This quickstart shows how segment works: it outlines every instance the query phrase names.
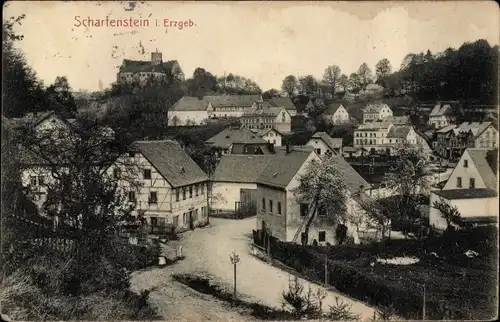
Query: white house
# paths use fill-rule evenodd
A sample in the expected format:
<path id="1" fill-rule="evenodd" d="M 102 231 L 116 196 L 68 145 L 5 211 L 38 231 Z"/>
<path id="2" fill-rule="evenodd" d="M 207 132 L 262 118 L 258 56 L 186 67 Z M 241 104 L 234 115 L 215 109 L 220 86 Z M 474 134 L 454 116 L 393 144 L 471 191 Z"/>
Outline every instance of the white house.
<path id="1" fill-rule="evenodd" d="M 374 122 L 372 123 L 368 122 L 368 123 L 361 124 L 358 128 L 354 130 L 353 147 L 361 149 L 363 148 L 369 151 L 373 148 L 375 150 L 380 150 L 385 148 L 386 139 L 390 130 L 394 126 L 389 122 Z"/>
<path id="2" fill-rule="evenodd" d="M 431 112 L 429 116 L 428 124 L 432 125 L 436 128 L 442 128 L 447 126 L 450 125 L 450 118 L 452 111 L 451 105 L 449 104 L 441 104 L 439 101 L 434 107 Z"/>
<path id="3" fill-rule="evenodd" d="M 209 117 L 206 105 L 204 101 L 196 97 L 183 96 L 179 101 L 175 103 L 169 111 L 168 120 L 169 125 L 175 126 L 196 125 L 204 124 Z"/>
<path id="4" fill-rule="evenodd" d="M 204 96 L 202 100 L 204 101 L 209 117 L 238 118 L 242 116 L 244 112 L 253 106 L 255 102 L 263 102 L 262 96 L 258 95 L 217 95 L 215 96 Z"/>
<path id="5" fill-rule="evenodd" d="M 265 231 L 269 234 L 285 242 L 292 242 L 298 230 L 303 229 L 302 223 L 306 219 L 309 209 L 309 201 L 301 200 L 293 191 L 299 184 L 300 177 L 306 173 L 308 165 L 312 160 L 320 160 L 319 156 L 310 149 L 294 148 L 290 147 L 274 156 L 257 179 L 257 219 L 256 226 L 257 230 Z M 355 196 L 369 197 L 362 190 L 370 185 L 340 156 L 339 162 L 349 191 L 347 208 L 350 215 L 355 216 L 365 216 L 361 210 L 364 206 L 357 203 Z M 303 231 L 299 231 L 300 237 L 294 241 L 300 243 L 307 237 L 307 243 L 311 245 L 315 240 L 319 245 L 336 244 L 335 233 L 337 223 L 333 224 L 325 219 L 326 214 L 322 211 L 314 217 L 309 229 L 309 233 L 306 237 Z M 358 231 L 349 221 L 344 223 L 348 228 L 348 236 L 352 236 L 359 244 Z"/>
<path id="6" fill-rule="evenodd" d="M 350 116 L 348 112 L 342 104 L 338 103 L 333 103 L 328 106 L 328 108 L 324 111 L 323 115 L 326 120 L 332 124 L 345 124 L 350 122 Z"/>
<path id="7" fill-rule="evenodd" d="M 363 111 L 363 123 L 379 121 L 383 121 L 393 117 L 393 113 L 390 107 L 386 104 L 368 104 Z"/>
<path id="8" fill-rule="evenodd" d="M 455 133 L 472 131 L 474 138 L 475 143 L 474 146 L 476 148 L 488 148 L 493 149 L 498 147 L 498 131 L 492 122 L 464 122 L 454 129 Z"/>
<path id="9" fill-rule="evenodd" d="M 282 142 L 283 134 L 273 128 L 266 128 L 268 129 L 263 129 L 256 131 L 255 129 L 251 131 L 255 133 L 262 138 L 268 142 L 273 144 L 274 147 L 282 146 Z"/>
<path id="10" fill-rule="evenodd" d="M 206 224 L 208 217 L 208 210 L 207 189 L 208 177 L 202 170 L 177 143 L 169 140 L 161 141 L 136 141 L 129 153 L 121 157 L 109 170 L 118 178 L 122 192 L 127 194 L 129 203 L 135 206 L 136 214 L 143 214 L 151 228 L 171 226 L 177 231 L 182 231 Z M 138 181 L 138 185 L 131 184 L 126 178 Z"/>
<path id="11" fill-rule="evenodd" d="M 212 204 L 211 208 L 214 212 L 223 213 L 234 213 L 237 208 L 241 206 L 241 202 L 256 202 L 255 195 L 257 187 L 256 180 L 274 155 L 223 155 L 214 174 L 212 181 Z"/>
<path id="12" fill-rule="evenodd" d="M 465 150 L 459 161 L 452 172 L 443 188 L 431 192 L 430 201 L 430 212 L 429 216 L 430 224 L 439 229 L 443 230 L 447 228 L 446 221 L 438 209 L 433 207 L 435 202 L 442 200 L 453 206 L 457 207 L 464 222 L 479 223 L 498 221 L 498 207 L 499 203 L 498 196 L 498 150 L 469 148 Z"/>
<path id="13" fill-rule="evenodd" d="M 342 154 L 342 138 L 333 138 L 329 136 L 326 132 L 316 132 L 306 144 L 308 146 L 312 146 L 317 154 L 321 156 L 322 155 Z"/>

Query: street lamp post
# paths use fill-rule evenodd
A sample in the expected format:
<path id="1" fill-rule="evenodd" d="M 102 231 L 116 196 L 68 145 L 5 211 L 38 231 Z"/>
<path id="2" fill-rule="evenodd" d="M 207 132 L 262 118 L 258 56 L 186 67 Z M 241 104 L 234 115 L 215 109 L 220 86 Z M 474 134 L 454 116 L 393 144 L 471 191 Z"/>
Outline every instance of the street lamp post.
<path id="1" fill-rule="evenodd" d="M 237 296 L 236 290 L 237 280 L 236 281 L 237 275 L 237 268 L 236 270 L 237 265 L 240 261 L 240 257 L 234 251 L 230 254 L 230 258 L 232 265 L 233 263 L 234 284 L 233 293 L 235 299 Z"/>

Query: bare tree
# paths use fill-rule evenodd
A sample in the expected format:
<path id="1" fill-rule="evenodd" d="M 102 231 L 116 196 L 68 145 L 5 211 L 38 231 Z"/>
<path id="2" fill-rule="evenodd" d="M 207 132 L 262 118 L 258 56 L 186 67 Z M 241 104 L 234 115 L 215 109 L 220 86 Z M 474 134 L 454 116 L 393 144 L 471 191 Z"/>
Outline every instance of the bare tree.
<path id="1" fill-rule="evenodd" d="M 323 75 L 323 82 L 328 85 L 330 86 L 333 98 L 334 96 L 335 98 L 336 88 L 339 84 L 341 72 L 340 68 L 336 65 L 331 65 L 326 68 Z"/>
<path id="2" fill-rule="evenodd" d="M 308 218 L 304 230 L 304 234 L 308 236 L 309 229 L 314 219 L 319 215 L 325 215 L 324 220 L 328 221 L 333 224 L 341 221 L 345 221 L 347 212 L 346 199 L 347 190 L 343 175 L 339 161 L 340 156 L 333 155 L 321 157 L 321 160 L 314 160 L 307 166 L 306 171 L 299 179 L 299 185 L 292 191 L 297 199 L 307 200 L 312 203 L 318 211 Z"/>

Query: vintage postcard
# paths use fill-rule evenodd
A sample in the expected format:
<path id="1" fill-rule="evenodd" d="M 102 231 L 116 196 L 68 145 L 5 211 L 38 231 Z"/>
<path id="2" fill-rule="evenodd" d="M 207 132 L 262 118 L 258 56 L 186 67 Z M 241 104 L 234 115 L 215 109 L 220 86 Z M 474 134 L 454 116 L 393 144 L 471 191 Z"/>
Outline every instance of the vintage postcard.
<path id="1" fill-rule="evenodd" d="M 298 1 L 220 2 L 198 1 L 9 1 L 4 4 L 2 50 L 1 268 L 0 303 L 2 321 L 80 320 L 125 321 L 237 321 L 316 320 L 339 321 L 418 320 L 496 320 L 498 307 L 498 120 L 500 15 L 496 1 Z"/>

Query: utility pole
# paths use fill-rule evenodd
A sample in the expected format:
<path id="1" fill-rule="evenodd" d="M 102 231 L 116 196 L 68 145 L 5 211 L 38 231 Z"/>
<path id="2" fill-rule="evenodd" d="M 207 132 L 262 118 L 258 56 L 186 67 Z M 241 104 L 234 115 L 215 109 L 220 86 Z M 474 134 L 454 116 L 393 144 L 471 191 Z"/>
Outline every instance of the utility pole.
<path id="1" fill-rule="evenodd" d="M 426 288 L 424 283 L 423 288 L 423 311 L 422 320 L 425 320 L 426 318 L 425 313 L 426 315 Z"/>
<path id="2" fill-rule="evenodd" d="M 324 272 L 325 286 L 329 285 L 328 284 L 328 261 L 327 254 L 325 254 L 325 260 L 324 264 L 325 274 Z"/>
<path id="3" fill-rule="evenodd" d="M 237 296 L 236 290 L 237 280 L 237 265 L 240 261 L 240 257 L 233 251 L 230 255 L 230 259 L 232 264 L 233 264 L 234 284 L 233 294 L 235 299 Z"/>

